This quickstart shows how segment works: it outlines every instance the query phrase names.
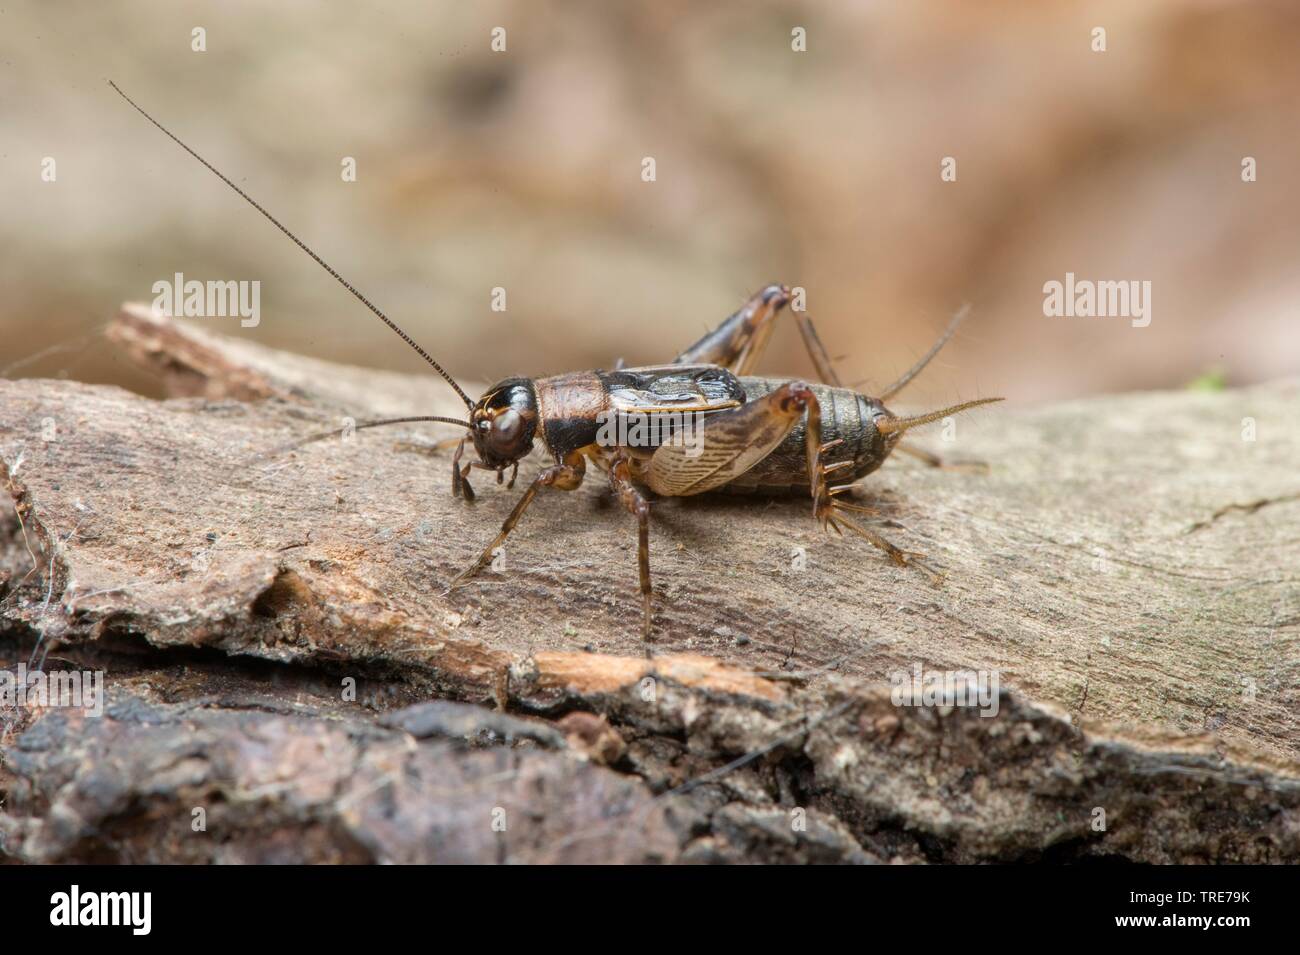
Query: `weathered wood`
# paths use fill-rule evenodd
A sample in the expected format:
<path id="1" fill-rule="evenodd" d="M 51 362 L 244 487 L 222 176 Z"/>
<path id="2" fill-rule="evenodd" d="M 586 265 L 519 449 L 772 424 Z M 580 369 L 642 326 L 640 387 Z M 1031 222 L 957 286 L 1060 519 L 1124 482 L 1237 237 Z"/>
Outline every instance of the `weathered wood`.
<path id="1" fill-rule="evenodd" d="M 887 510 L 882 533 L 946 571 L 943 587 L 886 563 L 865 542 L 827 538 L 813 524 L 809 502 L 703 498 L 655 503 L 651 530 L 657 625 L 651 660 L 639 635 L 634 528 L 597 476 L 578 492 L 542 494 L 506 546 L 505 567 L 447 594 L 448 581 L 475 557 L 518 496 L 483 481 L 475 505 L 450 497 L 448 451 L 432 448 L 455 429 L 398 427 L 266 454 L 306 434 L 379 415 L 459 412 L 441 382 L 321 363 L 229 340 L 128 307 L 110 334 L 189 397 L 157 403 L 111 388 L 47 381 L 0 382 L 0 476 L 14 505 L 0 532 L 1 628 L 74 657 L 92 647 L 204 648 L 315 669 L 533 712 L 594 708 L 643 741 L 621 764 L 657 788 L 675 784 L 665 766 L 707 770 L 797 728 L 764 764 L 769 782 L 787 748 L 813 758 L 828 856 L 803 844 L 793 857 L 858 859 L 845 831 L 873 856 L 913 858 L 920 851 L 871 837 L 894 822 L 932 832 L 951 858 L 1021 857 L 1076 840 L 1134 858 L 1295 857 L 1300 742 L 1300 383 L 1288 381 L 1236 392 L 1127 394 L 1042 408 L 1002 408 L 959 421 L 955 454 L 987 460 L 988 475 L 934 471 L 900 458 L 866 481 L 863 496 Z M 966 752 L 965 762 L 938 756 L 928 772 L 906 769 L 889 722 L 888 676 L 919 661 L 929 670 L 994 670 L 1014 693 L 997 719 L 946 721 L 932 711 L 894 710 L 905 734 Z M 1230 824 L 1161 846 L 1132 825 L 1100 835 L 1086 826 L 1092 798 L 1119 805 L 1138 779 L 1151 799 L 1145 812 L 1180 818 L 1246 790 L 1266 794 L 1252 823 L 1277 836 L 1259 849 Z M 744 836 L 725 813 L 715 818 L 718 843 L 681 843 L 682 858 L 737 858 L 776 849 L 757 835 L 782 799 L 744 801 Z M 734 738 L 667 757 L 655 732 L 688 732 L 694 722 L 743 727 Z M 646 679 L 685 694 L 673 716 L 634 699 Z M 1033 766 L 1014 771 L 996 728 L 1038 737 L 1023 753 Z M 854 707 L 809 733 L 804 722 L 846 698 Z M 42 859 L 75 852 L 76 841 L 25 853 Z M 1048 807 L 1083 813 L 1053 829 Z M 975 774 L 983 796 L 951 799 Z M 42 766 L 28 762 L 18 772 L 40 778 Z M 1193 805 L 1191 778 L 1209 794 Z M 1257 439 L 1242 440 L 1248 417 Z"/>

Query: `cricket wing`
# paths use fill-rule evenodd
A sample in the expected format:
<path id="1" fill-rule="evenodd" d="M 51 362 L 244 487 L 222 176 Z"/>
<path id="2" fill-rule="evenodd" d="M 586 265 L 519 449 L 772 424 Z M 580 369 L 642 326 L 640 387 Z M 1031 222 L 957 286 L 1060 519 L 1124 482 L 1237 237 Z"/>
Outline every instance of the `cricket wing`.
<path id="1" fill-rule="evenodd" d="M 606 388 L 611 407 L 620 414 L 653 414 L 666 412 L 705 413 L 735 408 L 746 401 L 746 393 L 736 376 L 725 369 L 711 365 L 665 365 L 634 368 L 599 373 Z"/>
<path id="2" fill-rule="evenodd" d="M 662 444 L 641 468 L 641 479 L 656 493 L 667 496 L 689 496 L 717 489 L 738 478 L 765 458 L 784 440 L 803 414 L 803 409 L 790 403 L 781 390 L 738 407 L 707 416 L 694 440 Z"/>

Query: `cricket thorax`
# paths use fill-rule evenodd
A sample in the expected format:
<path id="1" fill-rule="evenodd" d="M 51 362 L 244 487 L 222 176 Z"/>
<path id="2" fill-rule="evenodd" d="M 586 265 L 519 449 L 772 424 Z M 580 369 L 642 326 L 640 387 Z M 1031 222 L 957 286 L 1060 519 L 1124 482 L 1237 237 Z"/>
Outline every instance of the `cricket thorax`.
<path id="1" fill-rule="evenodd" d="M 743 405 L 747 395 L 738 378 L 726 369 L 709 365 L 680 365 L 676 364 L 609 371 L 580 372 L 543 379 L 533 382 L 543 425 L 543 437 L 551 453 L 560 458 L 581 448 L 596 446 L 609 450 L 622 447 L 634 453 L 650 453 L 662 443 L 696 427 L 707 415 Z"/>

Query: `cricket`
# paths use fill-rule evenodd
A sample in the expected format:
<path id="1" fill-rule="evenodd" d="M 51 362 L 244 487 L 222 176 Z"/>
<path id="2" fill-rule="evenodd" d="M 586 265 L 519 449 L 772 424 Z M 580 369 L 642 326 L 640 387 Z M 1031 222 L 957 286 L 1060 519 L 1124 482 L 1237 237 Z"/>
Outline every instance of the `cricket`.
<path id="1" fill-rule="evenodd" d="M 420 415 L 361 422 L 354 430 L 421 422 L 448 424 L 465 430 L 451 457 L 451 494 L 471 503 L 476 497 L 470 478 L 473 469 L 495 472 L 498 483 L 513 489 L 521 462 L 539 443 L 548 463 L 533 479 L 479 557 L 450 583 L 461 587 L 486 568 L 542 489 L 573 491 L 583 484 L 589 464 L 602 472 L 620 506 L 636 519 L 643 638 L 652 638 L 653 594 L 650 565 L 650 517 L 652 500 L 721 492 L 765 497 L 798 495 L 810 498 L 813 519 L 827 532 L 850 532 L 882 551 L 896 566 L 914 568 L 937 584 L 942 579 L 922 555 L 896 546 L 861 521 L 880 512 L 849 497 L 860 480 L 878 470 L 895 449 L 914 455 L 932 466 L 944 466 L 943 460 L 903 441 L 908 430 L 1002 399 L 994 397 L 971 400 L 919 415 L 899 417 L 885 405 L 917 377 L 953 335 L 965 314 L 960 311 L 937 342 L 904 374 L 874 397 L 842 384 L 808 314 L 790 310 L 819 380 L 813 382 L 753 374 L 782 312 L 793 300 L 790 286 L 768 284 L 712 330 L 662 365 L 571 372 L 543 378 L 507 377 L 489 388 L 476 402 L 431 354 L 253 198 L 109 81 L 111 87 L 140 114 L 244 199 L 394 332 L 446 381 L 466 407 L 466 418 Z M 340 433 L 308 437 L 301 445 Z M 692 440 L 678 440 L 690 428 Z M 477 459 L 465 457 L 468 444 Z"/>

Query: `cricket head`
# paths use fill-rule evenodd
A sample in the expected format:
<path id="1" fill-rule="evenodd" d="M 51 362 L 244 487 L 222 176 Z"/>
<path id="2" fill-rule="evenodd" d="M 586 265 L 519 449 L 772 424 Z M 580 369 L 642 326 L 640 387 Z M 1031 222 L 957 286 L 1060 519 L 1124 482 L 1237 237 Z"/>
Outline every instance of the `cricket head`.
<path id="1" fill-rule="evenodd" d="M 488 390 L 471 408 L 469 433 L 482 464 L 485 468 L 501 470 L 518 462 L 532 451 L 539 418 L 535 392 L 529 379 L 515 377 L 503 380 Z"/>

